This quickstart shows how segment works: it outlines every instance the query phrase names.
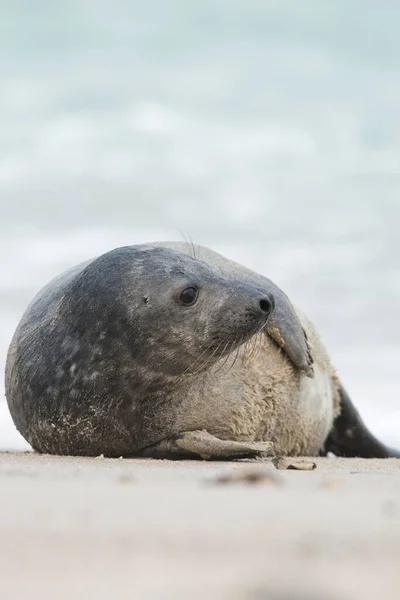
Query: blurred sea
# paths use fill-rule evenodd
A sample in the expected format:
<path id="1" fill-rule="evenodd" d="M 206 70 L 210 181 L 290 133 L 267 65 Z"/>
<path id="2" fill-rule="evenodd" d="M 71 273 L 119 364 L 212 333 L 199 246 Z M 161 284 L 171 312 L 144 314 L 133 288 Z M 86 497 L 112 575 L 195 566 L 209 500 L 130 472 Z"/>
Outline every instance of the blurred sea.
<path id="1" fill-rule="evenodd" d="M 119 245 L 163 239 L 181 239 L 181 232 L 267 275 L 283 288 L 316 324 L 349 391 L 369 426 L 386 442 L 400 445 L 400 35 L 400 4 L 397 0 L 366 3 L 360 0 L 205 0 L 197 2 L 70 0 L 61 2 L 18 0 L 0 4 L 0 214 L 2 233 L 0 240 L 0 362 L 2 371 L 10 338 L 28 301 L 47 280 L 75 263 Z M 0 399 L 0 448 L 26 448 L 12 424 L 4 401 Z"/>

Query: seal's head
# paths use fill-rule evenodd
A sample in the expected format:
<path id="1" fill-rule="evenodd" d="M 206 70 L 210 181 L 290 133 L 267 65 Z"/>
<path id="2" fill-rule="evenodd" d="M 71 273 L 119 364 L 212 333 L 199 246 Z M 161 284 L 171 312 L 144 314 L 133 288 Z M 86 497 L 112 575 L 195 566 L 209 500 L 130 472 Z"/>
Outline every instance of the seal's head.
<path id="1" fill-rule="evenodd" d="M 71 284 L 63 300 L 60 314 L 79 335 L 80 345 L 100 358 L 107 359 L 117 371 L 121 365 L 129 365 L 133 380 L 135 371 L 141 381 L 146 380 L 148 384 L 166 383 L 166 379 L 173 378 L 191 370 L 192 365 L 198 373 L 200 356 L 205 369 L 224 355 L 230 353 L 264 327 L 274 307 L 274 300 L 272 296 L 251 285 L 219 276 L 206 263 L 170 249 L 150 246 L 134 246 L 116 249 L 91 262 Z"/>

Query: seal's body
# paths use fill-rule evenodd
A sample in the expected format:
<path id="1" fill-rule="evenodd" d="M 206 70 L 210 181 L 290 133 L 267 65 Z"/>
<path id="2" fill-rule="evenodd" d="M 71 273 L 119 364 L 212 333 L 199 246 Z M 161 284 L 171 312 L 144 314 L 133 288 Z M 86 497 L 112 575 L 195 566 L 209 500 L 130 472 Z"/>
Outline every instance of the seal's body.
<path id="1" fill-rule="evenodd" d="M 394 455 L 367 431 L 338 380 L 325 350 L 308 320 L 292 306 L 285 294 L 269 280 L 203 247 L 190 248 L 182 243 L 157 243 L 117 249 L 73 269 L 55 279 L 38 294 L 25 313 L 11 343 L 6 366 L 6 394 L 11 414 L 18 429 L 36 451 L 58 454 L 124 456 L 138 455 L 173 458 L 196 457 L 234 457 L 260 454 L 313 455 L 330 450 L 346 455 L 377 456 Z"/>

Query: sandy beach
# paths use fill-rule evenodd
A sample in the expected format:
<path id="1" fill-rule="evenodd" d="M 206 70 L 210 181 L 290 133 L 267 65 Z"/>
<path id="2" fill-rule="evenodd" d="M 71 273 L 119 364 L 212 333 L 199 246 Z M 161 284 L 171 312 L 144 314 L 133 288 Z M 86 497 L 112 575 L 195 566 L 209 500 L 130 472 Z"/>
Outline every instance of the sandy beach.
<path id="1" fill-rule="evenodd" d="M 93 598 L 100 599 L 206 598 L 252 600 L 374 600 L 378 597 L 392 600 L 400 598 L 400 460 L 376 460 L 317 458 L 314 471 L 278 471 L 270 461 L 213 462 L 98 459 L 40 456 L 30 453 L 0 453 L 0 597 L 9 600 L 24 598 L 41 599 Z"/>

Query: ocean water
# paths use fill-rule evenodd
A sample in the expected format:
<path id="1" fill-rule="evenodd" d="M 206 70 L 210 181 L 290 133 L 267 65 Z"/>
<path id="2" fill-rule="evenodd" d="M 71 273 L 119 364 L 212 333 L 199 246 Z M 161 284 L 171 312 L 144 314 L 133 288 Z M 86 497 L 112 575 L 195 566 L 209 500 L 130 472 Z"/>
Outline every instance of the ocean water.
<path id="1" fill-rule="evenodd" d="M 181 239 L 183 233 L 271 277 L 314 321 L 350 394 L 369 425 L 385 442 L 400 445 L 400 38 L 398 32 L 400 5 L 397 0 L 366 3 L 360 0 L 204 0 L 200 3 L 153 0 L 105 2 L 100 0 L 39 1 L 18 0 L 0 5 L 0 225 L 0 363 L 2 371 L 10 338 L 27 303 L 43 284 L 67 267 L 116 246 L 160 239 Z M 12 424 L 4 400 L 0 399 L 0 448 L 26 448 Z"/>

